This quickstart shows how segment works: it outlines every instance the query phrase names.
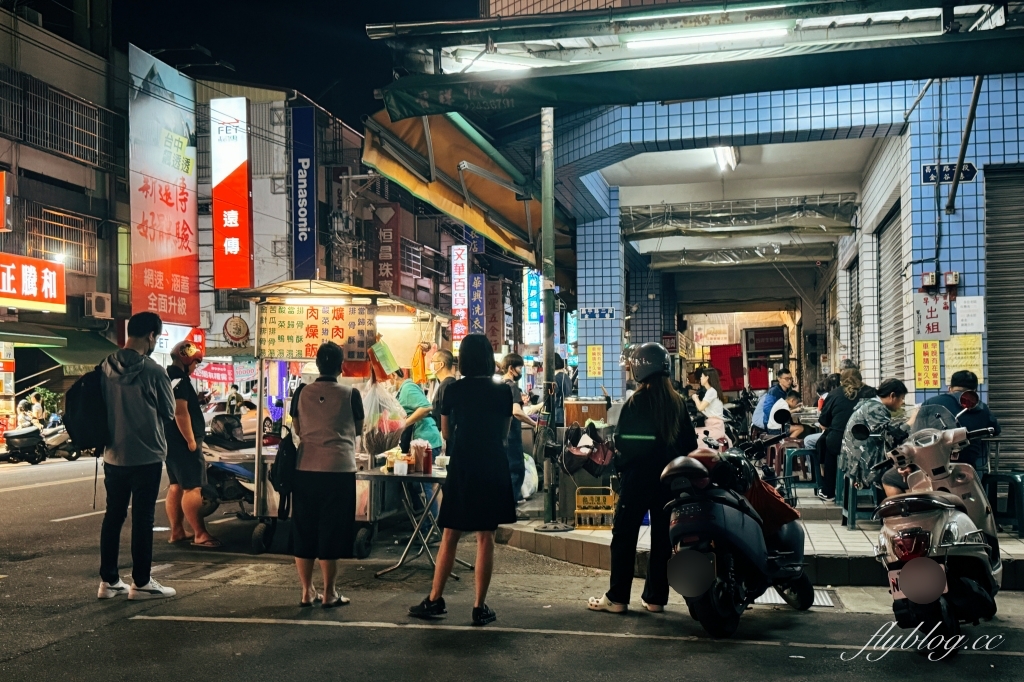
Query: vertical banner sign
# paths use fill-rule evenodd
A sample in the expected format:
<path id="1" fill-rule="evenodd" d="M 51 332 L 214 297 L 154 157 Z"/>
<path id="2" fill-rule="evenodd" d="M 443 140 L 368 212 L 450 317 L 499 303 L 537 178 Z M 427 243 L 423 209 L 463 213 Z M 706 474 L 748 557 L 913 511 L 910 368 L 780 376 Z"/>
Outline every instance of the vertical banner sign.
<path id="1" fill-rule="evenodd" d="M 541 302 L 540 273 L 533 270 L 527 270 L 524 279 L 524 301 L 526 305 L 526 314 L 524 318 L 524 342 L 529 345 L 541 343 L 541 315 L 540 308 Z"/>
<path id="2" fill-rule="evenodd" d="M 940 370 L 939 341 L 915 341 L 915 383 L 916 389 L 935 389 L 940 388 Z"/>
<path id="3" fill-rule="evenodd" d="M 948 384 L 953 374 L 958 371 L 965 370 L 971 371 L 977 376 L 979 383 L 984 383 L 984 371 L 981 334 L 957 334 L 951 336 L 945 343 L 945 376 Z"/>
<path id="4" fill-rule="evenodd" d="M 950 317 L 950 302 L 948 294 L 914 293 L 914 340 L 919 341 L 936 341 L 949 339 L 951 330 Z"/>
<path id="5" fill-rule="evenodd" d="M 400 279 L 401 227 L 400 204 L 394 203 L 378 208 L 374 214 L 374 223 L 376 231 L 377 249 L 377 259 L 374 265 L 374 285 L 377 290 L 389 294 L 400 292 Z"/>
<path id="6" fill-rule="evenodd" d="M 194 326 L 200 325 L 198 240 L 196 230 L 198 212 L 196 158 L 195 81 L 131 44 L 129 50 L 130 89 L 129 122 L 132 284 L 132 313 L 147 311 L 158 313 L 166 323 Z"/>
<path id="7" fill-rule="evenodd" d="M 485 274 L 471 274 L 469 282 L 469 333 L 474 334 L 485 334 L 486 307 L 485 294 Z"/>
<path id="8" fill-rule="evenodd" d="M 498 280 L 490 280 L 485 283 L 485 304 L 486 334 L 495 352 L 499 352 L 505 342 L 504 335 L 504 307 L 502 303 L 502 282 Z"/>
<path id="9" fill-rule="evenodd" d="M 249 143 L 247 126 L 248 110 L 247 97 L 214 99 L 210 101 L 210 121 L 213 257 L 214 289 L 250 288 L 254 285 L 253 226 L 251 195 L 251 176 L 249 162 Z"/>
<path id="10" fill-rule="evenodd" d="M 318 232 L 317 205 L 318 200 L 315 110 L 311 107 L 292 108 L 292 183 L 293 279 L 317 279 Z"/>
<path id="11" fill-rule="evenodd" d="M 590 378 L 603 378 L 604 373 L 603 368 L 603 345 L 587 345 L 587 376 Z"/>
<path id="12" fill-rule="evenodd" d="M 578 367 L 578 311 L 571 311 L 567 317 L 566 331 L 567 337 L 567 362 L 569 366 Z"/>
<path id="13" fill-rule="evenodd" d="M 469 305 L 468 280 L 469 276 L 468 247 L 464 245 L 453 245 L 451 249 L 452 315 L 452 334 L 453 342 L 458 343 L 468 334 L 468 319 Z"/>

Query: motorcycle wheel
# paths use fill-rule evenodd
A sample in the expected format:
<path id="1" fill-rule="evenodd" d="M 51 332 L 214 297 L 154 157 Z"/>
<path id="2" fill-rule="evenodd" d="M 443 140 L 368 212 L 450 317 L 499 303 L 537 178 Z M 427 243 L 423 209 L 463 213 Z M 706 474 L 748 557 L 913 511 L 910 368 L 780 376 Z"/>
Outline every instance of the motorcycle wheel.
<path id="1" fill-rule="evenodd" d="M 691 608 L 704 629 L 714 638 L 726 638 L 732 636 L 737 629 L 742 611 L 738 612 L 735 603 L 730 595 L 725 594 L 725 584 L 719 579 L 705 594 L 695 600 Z"/>
<path id="2" fill-rule="evenodd" d="M 357 532 L 354 545 L 354 554 L 357 559 L 366 559 L 370 554 L 373 535 L 372 527 L 362 527 Z"/>
<path id="3" fill-rule="evenodd" d="M 270 523 L 262 522 L 258 523 L 254 529 L 251 540 L 251 546 L 254 554 L 261 554 L 269 550 L 273 541 L 275 532 L 274 519 Z"/>
<path id="4" fill-rule="evenodd" d="M 810 579 L 805 573 L 784 586 L 776 584 L 775 588 L 781 597 L 793 608 L 802 611 L 808 610 L 813 604 L 815 594 L 813 585 Z"/>
<path id="5" fill-rule="evenodd" d="M 215 498 L 211 499 L 204 495 L 203 498 L 199 513 L 202 518 L 206 518 L 215 512 L 219 507 L 219 501 Z"/>
<path id="6" fill-rule="evenodd" d="M 68 461 L 74 461 L 78 460 L 81 456 L 81 451 L 77 450 L 68 453 L 66 453 L 62 456 Z"/>

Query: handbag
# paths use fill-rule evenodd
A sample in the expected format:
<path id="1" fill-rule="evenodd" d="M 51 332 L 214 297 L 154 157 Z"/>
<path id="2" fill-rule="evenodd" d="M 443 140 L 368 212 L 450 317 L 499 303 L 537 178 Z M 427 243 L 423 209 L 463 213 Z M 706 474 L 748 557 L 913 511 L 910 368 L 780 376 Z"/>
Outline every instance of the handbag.
<path id="1" fill-rule="evenodd" d="M 614 452 L 614 447 L 600 435 L 596 427 L 591 422 L 584 430 L 575 422 L 566 432 L 566 445 L 563 453 L 562 464 L 565 471 L 571 475 L 582 469 L 596 477 L 602 476 L 611 463 Z"/>
<path id="2" fill-rule="evenodd" d="M 294 487 L 294 480 L 297 467 L 297 449 L 290 430 L 282 439 L 278 447 L 277 454 L 274 461 L 271 465 L 268 477 L 271 484 L 279 495 L 278 518 L 285 521 L 290 517 L 291 497 Z"/>

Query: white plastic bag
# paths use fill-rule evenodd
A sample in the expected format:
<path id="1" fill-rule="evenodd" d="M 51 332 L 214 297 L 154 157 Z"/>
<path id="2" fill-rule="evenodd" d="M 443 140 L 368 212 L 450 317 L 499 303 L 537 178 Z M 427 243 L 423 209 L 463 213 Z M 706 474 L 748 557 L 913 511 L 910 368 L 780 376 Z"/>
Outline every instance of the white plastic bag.
<path id="1" fill-rule="evenodd" d="M 522 495 L 524 499 L 527 499 L 537 492 L 539 487 L 539 478 L 537 468 L 534 460 L 529 454 L 524 454 L 525 467 L 526 468 L 524 482 L 522 486 Z"/>

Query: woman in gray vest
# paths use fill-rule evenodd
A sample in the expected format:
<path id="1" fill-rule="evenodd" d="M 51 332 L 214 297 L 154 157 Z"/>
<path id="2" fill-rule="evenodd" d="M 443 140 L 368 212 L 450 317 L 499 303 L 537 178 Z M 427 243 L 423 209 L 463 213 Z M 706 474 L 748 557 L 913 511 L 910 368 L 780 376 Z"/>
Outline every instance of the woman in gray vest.
<path id="1" fill-rule="evenodd" d="M 291 537 L 296 564 L 302 586 L 300 606 L 307 607 L 319 600 L 326 609 L 349 603 L 349 599 L 338 594 L 335 588 L 336 559 L 353 557 L 356 498 L 355 440 L 362 431 L 364 412 L 359 392 L 338 383 L 344 354 L 337 344 L 328 341 L 318 349 L 316 362 L 320 375 L 313 384 L 300 386 L 293 397 L 291 409 L 292 428 L 299 449 L 294 482 Z M 318 594 L 312 585 L 313 566 L 318 558 L 325 583 L 323 594 Z"/>

